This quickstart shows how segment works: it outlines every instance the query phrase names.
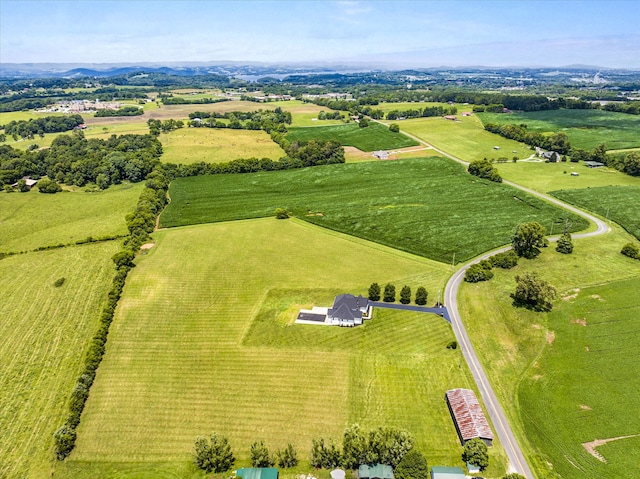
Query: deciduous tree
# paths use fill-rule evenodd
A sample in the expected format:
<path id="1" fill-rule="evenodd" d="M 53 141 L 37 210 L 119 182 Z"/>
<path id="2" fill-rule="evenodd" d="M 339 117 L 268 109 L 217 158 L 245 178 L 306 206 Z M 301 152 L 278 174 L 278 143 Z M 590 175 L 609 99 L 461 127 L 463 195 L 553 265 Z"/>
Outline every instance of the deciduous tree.
<path id="1" fill-rule="evenodd" d="M 488 467 L 489 463 L 488 449 L 485 443 L 480 438 L 474 438 L 465 443 L 462 456 L 462 460 L 479 467 L 482 472 Z"/>
<path id="2" fill-rule="evenodd" d="M 528 272 L 521 276 L 519 275 L 515 277 L 516 283 L 516 288 L 515 292 L 511 294 L 514 306 L 524 307 L 536 311 L 549 311 L 553 308 L 551 301 L 557 296 L 556 288 L 551 285 L 546 281 L 538 278 L 537 274 Z"/>
<path id="3" fill-rule="evenodd" d="M 412 449 L 407 453 L 399 463 L 394 473 L 395 479 L 427 479 L 428 473 L 428 467 L 426 459 L 419 451 Z"/>
<path id="4" fill-rule="evenodd" d="M 530 222 L 526 223 L 523 223 L 518 226 L 512 240 L 513 251 L 519 256 L 524 257 L 528 259 L 532 259 L 536 257 L 541 253 L 540 248 L 541 248 L 547 245 L 545 237 L 546 231 L 543 226 L 536 222 Z"/>

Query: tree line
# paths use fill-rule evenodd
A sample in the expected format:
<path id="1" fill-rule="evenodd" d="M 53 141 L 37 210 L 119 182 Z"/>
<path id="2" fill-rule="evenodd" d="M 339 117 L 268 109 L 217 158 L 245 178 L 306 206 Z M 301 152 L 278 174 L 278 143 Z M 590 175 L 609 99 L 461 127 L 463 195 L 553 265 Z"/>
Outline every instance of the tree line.
<path id="1" fill-rule="evenodd" d="M 190 126 L 195 127 L 225 128 L 255 130 L 262 130 L 268 133 L 275 130 L 281 133 L 286 133 L 286 125 L 292 124 L 292 116 L 290 112 L 282 110 L 282 108 L 278 107 L 273 110 L 259 110 L 247 112 L 234 111 L 222 113 L 218 112 L 207 112 L 197 111 L 189 114 L 190 121 Z M 228 120 L 228 123 L 214 120 L 223 119 Z"/>
<path id="2" fill-rule="evenodd" d="M 94 116 L 97 117 L 105 117 L 128 116 L 139 116 L 143 114 L 144 110 L 136 106 L 130 105 L 126 105 L 116 110 L 108 109 L 101 109 L 97 110 Z"/>
<path id="3" fill-rule="evenodd" d="M 3 126 L 5 135 L 13 135 L 15 140 L 19 137 L 27 139 L 32 139 L 37 135 L 43 136 L 46 133 L 56 133 L 69 131 L 84 123 L 84 119 L 78 114 L 65 116 L 48 116 L 41 118 L 35 118 L 27 120 L 14 120 Z"/>
<path id="4" fill-rule="evenodd" d="M 211 104 L 229 101 L 227 98 L 195 98 L 191 99 L 182 97 L 175 97 L 170 94 L 160 94 L 159 98 L 160 98 L 163 104 L 168 105 L 196 104 Z"/>
<path id="5" fill-rule="evenodd" d="M 539 147 L 548 150 L 555 151 L 563 155 L 569 154 L 571 150 L 570 142 L 567 135 L 563 132 L 556 133 L 550 136 L 546 136 L 541 133 L 528 131 L 526 124 L 509 124 L 501 125 L 493 123 L 486 123 L 485 130 L 504 137 L 510 139 L 521 142 L 533 147 Z"/>

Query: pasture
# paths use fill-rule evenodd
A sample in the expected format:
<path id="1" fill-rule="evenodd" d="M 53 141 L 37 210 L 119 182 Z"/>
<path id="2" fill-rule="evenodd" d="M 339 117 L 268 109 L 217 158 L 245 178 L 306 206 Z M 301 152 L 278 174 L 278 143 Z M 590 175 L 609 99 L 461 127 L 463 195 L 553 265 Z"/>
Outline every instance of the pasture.
<path id="1" fill-rule="evenodd" d="M 463 283 L 458 300 L 463 320 L 503 407 L 532 467 L 539 477 L 553 477 L 553 471 L 560 472 L 563 478 L 631 477 L 620 473 L 620 469 L 598 469 L 600 475 L 571 466 L 570 461 L 583 467 L 585 463 L 605 467 L 586 454 L 580 443 L 622 434 L 615 432 L 630 424 L 628 415 L 640 407 L 637 397 L 638 381 L 627 373 L 637 369 L 637 358 L 623 331 L 632 339 L 636 337 L 632 316 L 637 316 L 637 304 L 633 304 L 640 282 L 640 272 L 634 261 L 621 255 L 620 250 L 631 237 L 614 223 L 611 233 L 592 238 L 574 239 L 574 254 L 562 255 L 549 246 L 536 260 L 521 260 L 518 266 L 508 271 L 498 270 L 491 281 L 475 284 Z M 551 313 L 537 313 L 513 307 L 509 295 L 515 288 L 514 276 L 527 271 L 537 271 L 540 277 L 558 288 L 559 296 Z M 589 321 L 600 322 L 611 319 L 609 337 L 603 332 L 604 324 L 591 336 Z M 588 309 L 592 314 L 585 329 L 580 323 Z M 610 369 L 600 370 L 601 366 L 611 368 L 615 362 L 619 372 L 609 375 Z M 537 382 L 535 393 L 527 391 L 530 385 Z M 581 408 L 581 404 L 591 407 L 593 411 Z M 620 296 L 611 295 L 620 287 Z M 619 337 L 619 347 L 612 344 Z M 587 353 L 585 346 L 590 346 L 591 355 Z M 604 426 L 604 417 L 611 425 Z M 567 389 L 558 386 L 564 383 Z"/>
<path id="2" fill-rule="evenodd" d="M 551 192 L 552 195 L 564 201 L 594 212 L 619 224 L 626 230 L 640 240 L 640 179 L 635 178 L 635 186 L 609 186 L 605 187 L 558 191 Z"/>
<path id="3" fill-rule="evenodd" d="M 604 167 L 598 168 L 588 168 L 582 163 L 563 162 L 559 163 L 546 163 L 542 161 L 520 161 L 518 162 L 495 163 L 494 167 L 498 169 L 501 176 L 505 179 L 541 192 L 548 192 L 556 190 L 591 188 L 613 185 L 628 186 L 640 186 L 640 178 L 636 178 L 618 171 L 613 168 Z M 578 173 L 579 176 L 572 176 L 571 173 Z"/>
<path id="4" fill-rule="evenodd" d="M 143 188 L 143 183 L 134 184 L 124 183 L 99 192 L 86 192 L 80 189 L 53 194 L 41 194 L 36 188 L 26 193 L 0 193 L 0 252 L 25 251 L 44 246 L 64 244 L 86 239 L 88 236 L 97 237 L 112 235 L 124 235 L 128 233 L 124 216 L 132 211 Z"/>
<path id="5" fill-rule="evenodd" d="M 120 248 L 117 241 L 79 246 L 12 256 L 0 260 L 0 276 L 3 280 L 0 296 L 0 407 L 0 477 L 7 478 L 48 477 L 53 465 L 53 434 L 66 419 L 68 399 L 84 363 L 84 353 L 91 338 L 97 329 L 100 310 L 107 296 L 114 270 L 110 257 Z M 65 278 L 64 284 L 58 288 L 54 284 L 59 278 Z"/>
<path id="6" fill-rule="evenodd" d="M 162 162 L 190 164 L 204 161 L 208 163 L 226 162 L 240 158 L 268 158 L 276 160 L 287 155 L 279 145 L 272 141 L 269 135 L 263 131 L 199 128 L 182 128 L 169 133 L 162 133 L 159 138 L 163 146 L 163 154 L 161 158 Z"/>
<path id="7" fill-rule="evenodd" d="M 475 115 L 470 117 L 462 117 L 458 114 L 458 121 L 453 121 L 438 117 L 405 120 L 398 122 L 401 131 L 405 131 L 463 160 L 468 162 L 485 158 L 492 159 L 506 158 L 510 160 L 515 156 L 519 159 L 529 158 L 533 152 L 527 145 L 487 132 L 480 121 Z M 386 124 L 394 123 L 385 120 Z M 496 145 L 500 150 L 493 149 Z"/>
<path id="8" fill-rule="evenodd" d="M 525 123 L 530 131 L 544 133 L 552 133 L 563 132 L 567 134 L 572 146 L 576 148 L 591 149 L 604 142 L 609 150 L 623 149 L 640 147 L 640 116 L 601 110 L 550 110 L 548 111 L 526 112 L 513 112 L 508 114 L 482 113 L 478 114 L 484 123 L 495 123 L 500 124 L 513 123 L 518 124 Z"/>
<path id="9" fill-rule="evenodd" d="M 334 126 L 319 127 L 311 128 L 290 128 L 286 138 L 292 142 L 296 141 L 317 140 L 329 140 L 336 141 L 345 146 L 351 146 L 363 151 L 370 152 L 376 150 L 385 150 L 401 148 L 419 145 L 416 141 L 400 133 L 393 133 L 385 126 L 374 122 L 370 122 L 369 126 L 361 129 L 357 123 L 351 123 Z"/>
<path id="10" fill-rule="evenodd" d="M 297 170 L 231 175 L 217 175 L 178 179 L 172 182 L 170 189 L 171 203 L 161 216 L 160 223 L 164 227 L 271 216 L 278 207 L 286 208 L 299 218 L 312 223 L 450 264 L 454 255 L 458 263 L 486 251 L 510 242 L 514 230 L 520 222 L 537 221 L 549 227 L 554 222 L 564 223 L 562 218 L 572 217 L 574 231 L 587 227 L 585 221 L 536 198 L 505 185 L 479 179 L 466 173 L 463 166 L 448 159 L 432 157 L 382 162 L 368 162 L 323 166 Z"/>
<path id="11" fill-rule="evenodd" d="M 313 437 L 340 438 L 345 425 L 357 421 L 367 427 L 382 424 L 406 427 L 416 435 L 418 448 L 436 463 L 458 463 L 461 449 L 442 396 L 449 387 L 474 387 L 459 350 L 447 350 L 445 346 L 454 336 L 448 324 L 437 316 L 378 311 L 366 326 L 354 329 L 290 324 L 298 305 L 325 304 L 338 292 L 364 293 L 372 281 L 426 286 L 432 295 L 444 282 L 449 270 L 444 265 L 293 220 L 262 219 L 205 225 L 154 232 L 155 246 L 137 261 L 137 267 L 131 272 L 112 325 L 106 355 L 98 373 L 79 428 L 77 446 L 64 467 L 81 468 L 84 464 L 123 463 L 124 469 L 139 461 L 139 471 L 148 470 L 157 461 L 189 464 L 195 436 L 216 430 L 227 435 L 241 464 L 247 464 L 250 443 L 262 437 L 272 449 L 292 442 L 306 462 Z M 496 475 L 505 469 L 500 445 L 492 449 Z"/>

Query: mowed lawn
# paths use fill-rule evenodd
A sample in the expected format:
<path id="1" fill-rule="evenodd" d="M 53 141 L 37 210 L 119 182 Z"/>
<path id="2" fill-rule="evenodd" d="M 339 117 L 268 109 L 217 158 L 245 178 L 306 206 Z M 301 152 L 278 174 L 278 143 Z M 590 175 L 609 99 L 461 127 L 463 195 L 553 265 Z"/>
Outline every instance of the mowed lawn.
<path id="1" fill-rule="evenodd" d="M 639 433 L 637 420 L 640 404 L 636 374 L 638 363 L 634 340 L 638 335 L 637 316 L 637 292 L 640 288 L 640 269 L 637 262 L 620 254 L 620 248 L 633 238 L 613 223 L 612 232 L 592 238 L 574 239 L 574 254 L 562 255 L 549 246 L 536 260 L 520 260 L 520 264 L 511 271 L 496 270 L 492 281 L 475 284 L 463 283 L 459 296 L 461 315 L 478 353 L 524 450 L 525 455 L 538 477 L 555 477 L 553 470 L 564 478 L 634 477 L 631 469 L 622 474 L 620 467 L 626 468 L 639 459 L 632 440 L 606 446 L 627 448 L 628 457 L 617 463 L 620 454 L 610 456 L 611 468 L 586 455 L 580 443 L 614 436 Z M 551 313 L 537 313 L 513 307 L 510 295 L 515 288 L 514 276 L 533 271 L 558 288 L 559 296 Z M 537 385 L 535 391 L 528 391 L 532 383 Z M 621 435 L 620 430 L 634 430 Z M 587 326 L 580 324 L 585 318 Z"/>
<path id="2" fill-rule="evenodd" d="M 42 194 L 36 188 L 26 193 L 0 193 L 0 252 L 27 251 L 40 247 L 74 242 L 91 236 L 95 238 L 110 235 L 127 235 L 125 215 L 132 211 L 143 188 L 143 183 L 134 184 L 126 183 L 113 186 L 104 191 L 88 193 L 81 190 L 52 194 Z"/>
<path id="3" fill-rule="evenodd" d="M 554 196 L 564 201 L 594 212 L 619 224 L 630 233 L 640 240 L 640 179 L 636 179 L 636 186 L 610 186 L 597 188 L 557 191 L 550 193 Z"/>
<path id="4" fill-rule="evenodd" d="M 467 370 L 460 367 L 461 355 L 444 347 L 454 337 L 447 323 L 437 316 L 390 313 L 377 314 L 366 326 L 352 329 L 290 324 L 300 304 L 326 305 L 336 292 L 365 293 L 370 282 L 423 285 L 433 294 L 449 273 L 446 266 L 315 227 L 296 220 L 279 220 L 268 218 L 157 231 L 154 235 L 155 245 L 130 274 L 111 329 L 106 356 L 100 368 L 79 429 L 78 442 L 69 466 L 81 468 L 86 460 L 95 468 L 97 462 L 141 462 L 140 471 L 151 461 L 190 463 L 194 437 L 216 431 L 228 436 L 241 463 L 247 464 L 250 443 L 261 438 L 273 449 L 293 442 L 303 460 L 308 460 L 312 437 L 340 439 L 344 426 L 356 420 L 368 425 L 396 425 L 408 428 L 418 437 L 418 445 L 434 462 L 459 463 L 460 449 L 442 397 L 448 387 L 474 387 Z M 503 463 L 500 446 L 494 449 L 498 471 Z"/>
<path id="5" fill-rule="evenodd" d="M 548 110 L 550 111 L 526 112 L 515 112 L 507 114 L 485 113 L 480 113 L 479 116 L 484 123 L 494 123 L 503 124 L 512 123 L 519 124 L 524 123 L 530 131 L 545 133 L 563 132 L 567 134 L 572 146 L 577 148 L 592 149 L 601 143 L 605 143 L 607 149 L 612 150 L 640 147 L 640 116 L 600 110 Z"/>
<path id="6" fill-rule="evenodd" d="M 368 127 L 361 129 L 357 123 L 351 123 L 334 126 L 321 126 L 310 128 L 290 128 L 286 138 L 292 142 L 296 141 L 317 140 L 329 140 L 336 141 L 345 146 L 352 146 L 364 151 L 385 150 L 401 148 L 419 145 L 416 141 L 400 133 L 393 133 L 385 126 L 378 123 L 370 122 Z"/>
<path id="7" fill-rule="evenodd" d="M 241 158 L 268 158 L 276 160 L 287 155 L 279 145 L 272 141 L 269 135 L 263 131 L 199 128 L 183 128 L 166 134 L 161 134 L 159 138 L 163 146 L 163 154 L 161 158 L 162 162 L 188 164 L 200 162 L 214 163 L 225 162 Z"/>
<path id="8" fill-rule="evenodd" d="M 239 219 L 272 216 L 277 207 L 286 208 L 300 218 L 319 225 L 450 264 L 454 255 L 458 262 L 510 242 L 514 230 L 520 222 L 537 221 L 551 229 L 552 222 L 564 223 L 562 218 L 572 217 L 574 231 L 587 227 L 585 221 L 534 197 L 506 185 L 481 180 L 466 173 L 463 166 L 447 158 L 431 158 L 333 165 L 296 170 L 235 175 L 218 175 L 179 179 L 172 182 L 170 189 L 172 201 L 161 217 L 161 226 L 166 227 Z"/>
<path id="9" fill-rule="evenodd" d="M 596 168 L 588 168 L 582 162 L 576 163 L 571 162 L 549 163 L 541 161 L 520 161 L 515 163 L 511 162 L 494 164 L 503 178 L 541 192 L 548 192 L 558 190 L 591 188 L 614 185 L 629 186 L 640 186 L 640 178 L 631 176 L 618 171 L 613 168 L 604 167 Z M 571 173 L 578 173 L 578 176 L 572 176 Z"/>
<path id="10" fill-rule="evenodd" d="M 0 426 L 0 478 L 48 477 L 53 466 L 53 434 L 66 420 L 68 399 L 84 363 L 84 355 L 90 340 L 97 329 L 101 305 L 105 302 L 114 271 L 111 257 L 121 246 L 115 241 L 105 243 L 70 247 L 54 250 L 7 257 L 0 261 L 0 276 L 3 280 L 0 290 Z M 63 286 L 55 287 L 53 283 L 60 278 L 65 278 Z"/>
<path id="11" fill-rule="evenodd" d="M 527 145 L 511 140 L 506 139 L 498 135 L 486 131 L 477 116 L 465 117 L 458 115 L 458 121 L 447 120 L 441 117 L 404 120 L 398 123 L 401 130 L 414 135 L 432 145 L 468 162 L 485 158 L 492 159 L 506 158 L 511 161 L 514 156 L 520 159 L 528 158 L 533 152 Z M 388 125 L 393 122 L 385 121 Z M 493 148 L 497 146 L 498 150 Z"/>

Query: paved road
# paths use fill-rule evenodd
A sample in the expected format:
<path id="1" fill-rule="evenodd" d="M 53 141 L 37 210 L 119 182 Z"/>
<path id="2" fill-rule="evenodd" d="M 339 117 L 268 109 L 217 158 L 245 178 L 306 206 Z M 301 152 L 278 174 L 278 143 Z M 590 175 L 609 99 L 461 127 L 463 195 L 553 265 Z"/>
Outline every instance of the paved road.
<path id="1" fill-rule="evenodd" d="M 528 479 L 535 479 L 528 465 L 502 408 L 496 396 L 476 354 L 459 314 L 457 302 L 457 298 L 459 287 L 469 266 L 500 252 L 509 250 L 512 246 L 506 246 L 500 249 L 485 254 L 462 266 L 449 280 L 445 288 L 444 303 L 447 307 L 451 323 L 458 342 L 477 385 L 494 427 L 495 431 L 507 454 L 509 462 L 509 472 L 516 472 L 523 475 Z M 603 221 L 596 217 L 552 197 L 508 181 L 502 181 L 506 184 L 536 196 L 583 217 L 596 225 L 596 229 L 585 233 L 572 235 L 575 238 L 594 236 L 610 231 L 609 226 Z M 469 165 L 465 161 L 435 147 L 413 135 L 403 132 L 406 135 L 425 145 L 429 146 L 441 154 L 464 165 Z M 548 239 L 552 241 L 557 240 L 557 236 Z"/>
<path id="2" fill-rule="evenodd" d="M 372 306 L 382 308 L 401 310 L 430 313 L 434 314 L 439 315 L 448 322 L 451 323 L 451 320 L 447 309 L 445 306 L 439 307 L 429 307 L 409 305 L 393 303 L 377 302 L 371 302 Z"/>

